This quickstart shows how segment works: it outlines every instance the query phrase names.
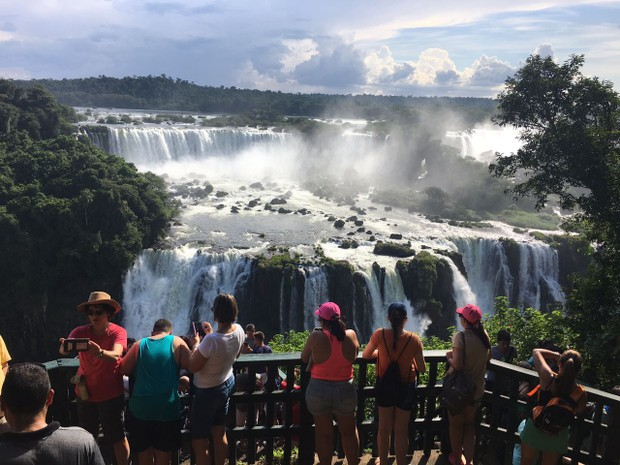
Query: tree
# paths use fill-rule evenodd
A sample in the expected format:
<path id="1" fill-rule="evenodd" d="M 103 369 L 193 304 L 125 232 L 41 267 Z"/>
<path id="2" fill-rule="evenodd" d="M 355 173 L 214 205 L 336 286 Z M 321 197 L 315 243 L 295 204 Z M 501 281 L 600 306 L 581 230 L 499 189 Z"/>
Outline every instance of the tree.
<path id="1" fill-rule="evenodd" d="M 121 278 L 140 251 L 151 246 L 167 232 L 169 222 L 177 213 L 176 205 L 169 195 L 163 179 L 151 173 L 139 173 L 135 166 L 117 156 L 109 155 L 86 139 L 62 134 L 68 126 L 66 120 L 72 113 L 56 103 L 53 96 L 40 88 L 17 89 L 8 82 L 0 80 L 0 257 L 0 291 L 4 297 L 4 304 L 0 309 L 6 339 L 15 358 L 44 359 L 50 356 L 50 346 L 57 348 L 58 337 L 67 334 L 78 316 L 74 306 L 93 288 L 119 291 Z"/>
<path id="2" fill-rule="evenodd" d="M 506 88 L 499 96 L 499 113 L 493 120 L 501 126 L 511 125 L 521 130 L 522 148 L 512 154 L 497 154 L 495 162 L 489 168 L 492 175 L 509 178 L 514 184 L 510 190 L 517 197 L 534 196 L 537 208 L 543 208 L 551 196 L 557 196 L 562 207 L 576 212 L 572 221 L 595 246 L 593 254 L 594 262 L 585 278 L 574 283 L 567 305 L 568 322 L 578 335 L 576 343 L 587 359 L 586 379 L 601 386 L 617 381 L 620 354 L 618 335 L 620 328 L 620 293 L 617 284 L 620 279 L 620 100 L 611 83 L 583 75 L 580 70 L 584 62 L 584 56 L 573 55 L 560 66 L 550 57 L 544 58 L 536 55 L 528 58 L 525 65 L 506 81 Z"/>

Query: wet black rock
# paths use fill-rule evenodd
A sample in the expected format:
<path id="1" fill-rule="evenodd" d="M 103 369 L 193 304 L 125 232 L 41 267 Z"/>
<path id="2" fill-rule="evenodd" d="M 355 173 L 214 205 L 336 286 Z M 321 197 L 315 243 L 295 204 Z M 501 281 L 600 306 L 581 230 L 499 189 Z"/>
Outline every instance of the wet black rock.
<path id="1" fill-rule="evenodd" d="M 277 198 L 274 198 L 269 202 L 273 205 L 287 204 L 287 200 L 283 198 L 275 197 Z"/>
<path id="2" fill-rule="evenodd" d="M 229 195 L 227 192 L 222 191 L 218 191 L 215 193 L 215 197 L 217 198 L 221 198 L 225 197 Z"/>
<path id="3" fill-rule="evenodd" d="M 292 210 L 281 207 L 278 209 L 278 213 L 283 214 L 288 214 L 292 212 Z"/>
<path id="4" fill-rule="evenodd" d="M 334 227 L 339 228 L 337 229 L 342 229 L 344 227 L 345 223 L 342 219 L 339 219 L 334 222 Z"/>
<path id="5" fill-rule="evenodd" d="M 390 239 L 399 240 L 401 240 L 403 238 L 402 234 L 398 233 L 393 233 L 389 235 Z"/>
<path id="6" fill-rule="evenodd" d="M 264 188 L 261 182 L 255 182 L 251 184 L 250 183 L 249 187 L 255 189 L 263 190 Z"/>

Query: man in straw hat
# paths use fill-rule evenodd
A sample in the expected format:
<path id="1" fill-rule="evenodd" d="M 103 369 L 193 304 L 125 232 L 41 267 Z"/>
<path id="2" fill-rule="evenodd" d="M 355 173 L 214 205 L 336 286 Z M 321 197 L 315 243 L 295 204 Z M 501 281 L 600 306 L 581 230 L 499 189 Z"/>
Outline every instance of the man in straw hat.
<path id="1" fill-rule="evenodd" d="M 121 310 L 120 304 L 111 298 L 108 293 L 101 291 L 93 291 L 87 301 L 77 306 L 78 311 L 87 315 L 90 324 L 75 327 L 68 338 L 88 338 L 87 349 L 78 352 L 80 367 L 77 374 L 86 385 L 87 395 L 78 395 L 78 413 L 79 425 L 97 437 L 100 424 L 104 435 L 112 444 L 117 465 L 127 465 L 129 461 L 129 445 L 125 436 L 123 422 L 124 400 L 124 389 L 122 377 L 119 369 L 120 359 L 127 347 L 127 333 L 125 329 L 111 322 L 112 317 Z M 70 353 L 64 345 L 65 338 L 60 338 L 60 354 L 65 355 Z"/>

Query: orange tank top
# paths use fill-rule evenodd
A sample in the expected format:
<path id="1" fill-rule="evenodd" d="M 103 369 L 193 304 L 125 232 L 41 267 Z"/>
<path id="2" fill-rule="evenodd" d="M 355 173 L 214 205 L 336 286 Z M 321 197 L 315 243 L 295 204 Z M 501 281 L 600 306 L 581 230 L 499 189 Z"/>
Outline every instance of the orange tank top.
<path id="1" fill-rule="evenodd" d="M 353 364 L 344 358 L 342 351 L 342 347 L 343 341 L 340 341 L 335 337 L 326 329 L 322 329 L 323 333 L 328 337 L 331 345 L 331 352 L 329 357 L 325 362 L 319 363 L 313 363 L 311 370 L 311 378 L 332 381 L 347 381 L 353 378 Z"/>

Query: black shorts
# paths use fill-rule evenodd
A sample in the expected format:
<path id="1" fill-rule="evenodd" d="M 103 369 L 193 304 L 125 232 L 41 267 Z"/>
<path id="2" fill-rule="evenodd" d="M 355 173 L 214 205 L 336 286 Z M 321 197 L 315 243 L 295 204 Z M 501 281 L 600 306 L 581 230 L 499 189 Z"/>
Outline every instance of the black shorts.
<path id="1" fill-rule="evenodd" d="M 123 419 L 123 413 L 125 406 L 125 400 L 123 394 L 119 397 L 99 402 L 95 402 L 78 400 L 77 406 L 78 412 L 78 420 L 79 426 L 90 432 L 97 439 L 100 424 L 105 437 L 113 443 L 121 441 L 125 438 Z"/>
<path id="2" fill-rule="evenodd" d="M 146 421 L 135 418 L 128 409 L 127 418 L 127 427 L 129 434 L 129 439 L 131 450 L 142 452 L 152 448 L 164 452 L 173 452 L 179 450 L 182 444 L 181 429 L 181 420 L 165 421 Z"/>
<path id="3" fill-rule="evenodd" d="M 410 382 L 412 383 L 403 384 L 402 391 L 398 397 L 382 398 L 379 394 L 376 399 L 377 406 L 382 407 L 396 407 L 403 410 L 411 411 L 416 407 L 417 401 L 417 382 Z"/>

